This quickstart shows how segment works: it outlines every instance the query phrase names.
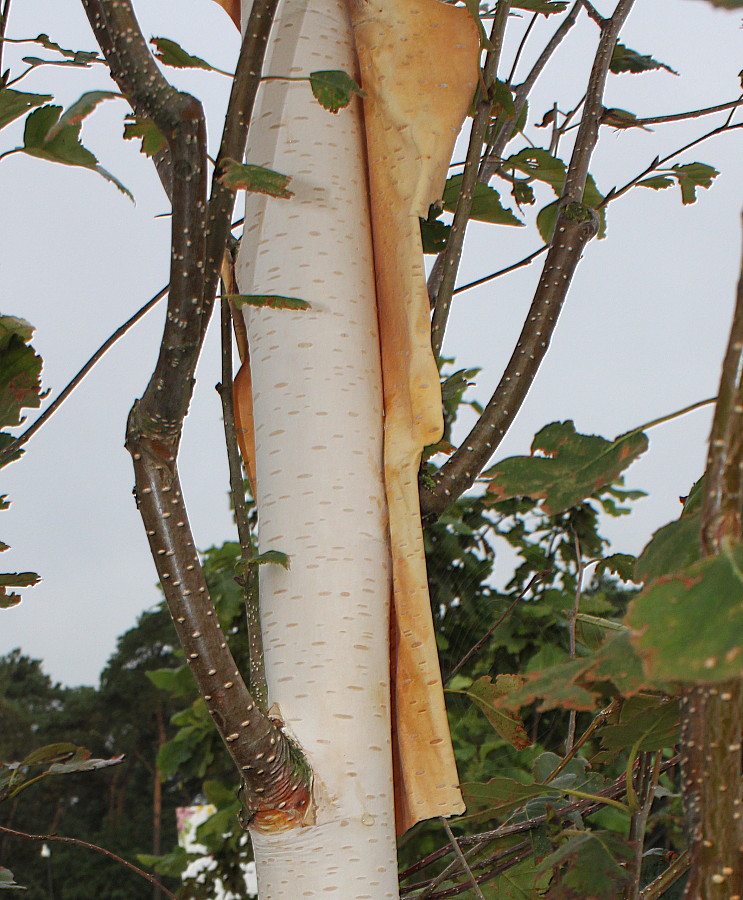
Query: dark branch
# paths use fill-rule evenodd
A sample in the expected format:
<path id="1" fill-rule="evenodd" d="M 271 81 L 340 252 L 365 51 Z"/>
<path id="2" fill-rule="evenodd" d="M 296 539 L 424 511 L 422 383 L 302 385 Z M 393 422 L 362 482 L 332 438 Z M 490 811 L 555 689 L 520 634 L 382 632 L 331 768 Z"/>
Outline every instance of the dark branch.
<path id="1" fill-rule="evenodd" d="M 597 233 L 597 217 L 595 212 L 583 205 L 582 200 L 589 163 L 598 138 L 604 87 L 615 42 L 634 0 L 619 0 L 612 18 L 604 23 L 590 76 L 584 111 L 560 200 L 555 230 L 530 310 L 510 360 L 493 395 L 480 418 L 463 443 L 433 478 L 433 485 L 421 487 L 421 510 L 424 518 L 435 519 L 452 502 L 472 485 L 497 448 L 524 400 L 546 353 L 563 303 L 585 246 Z"/>

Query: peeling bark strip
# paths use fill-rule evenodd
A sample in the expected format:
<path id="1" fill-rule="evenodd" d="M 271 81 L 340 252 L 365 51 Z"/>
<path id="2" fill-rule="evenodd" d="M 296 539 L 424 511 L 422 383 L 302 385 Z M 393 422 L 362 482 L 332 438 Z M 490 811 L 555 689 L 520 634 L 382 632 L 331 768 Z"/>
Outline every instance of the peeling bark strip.
<path id="1" fill-rule="evenodd" d="M 430 342 L 430 322 L 418 220 L 440 196 L 456 138 L 473 97 L 478 77 L 479 35 L 469 12 L 432 0 L 351 0 L 352 19 L 365 97 L 364 104 L 384 390 L 385 426 L 384 458 L 386 493 L 389 507 L 394 585 L 393 648 L 392 666 L 395 739 L 396 813 L 399 833 L 423 819 L 464 811 L 446 715 L 428 591 L 418 497 L 418 473 L 422 448 L 441 439 L 443 424 L 439 375 Z"/>

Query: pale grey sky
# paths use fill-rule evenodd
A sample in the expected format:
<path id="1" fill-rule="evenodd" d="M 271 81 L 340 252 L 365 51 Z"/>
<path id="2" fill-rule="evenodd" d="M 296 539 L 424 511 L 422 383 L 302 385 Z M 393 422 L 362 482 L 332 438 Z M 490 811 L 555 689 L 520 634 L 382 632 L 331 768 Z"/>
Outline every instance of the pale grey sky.
<path id="1" fill-rule="evenodd" d="M 549 421 L 573 417 L 579 430 L 611 436 L 715 393 L 731 314 L 740 256 L 740 212 L 743 201 L 740 131 L 687 151 L 679 162 L 703 161 L 723 173 L 694 206 L 682 207 L 677 187 L 658 193 L 639 188 L 610 206 L 608 238 L 589 246 L 538 380 L 498 457 L 527 452 L 533 432 Z M 16 646 L 43 660 L 51 677 L 73 684 L 94 683 L 118 636 L 158 599 L 155 572 L 131 495 L 132 469 L 123 442 L 126 415 L 154 365 L 163 312 L 159 307 L 110 352 L 61 410 L 28 445 L 24 459 L 3 470 L 3 487 L 14 505 L 0 516 L 0 538 L 12 546 L 2 559 L 4 571 L 36 569 L 44 579 L 16 609 L 0 612 L 0 654 Z M 85 124 L 82 136 L 104 165 L 134 191 L 136 206 L 95 174 L 17 156 L 0 161 L 0 181 L 5 211 L 0 228 L 1 312 L 25 317 L 37 328 L 34 344 L 44 358 L 44 383 L 55 395 L 108 334 L 167 282 L 169 220 L 154 218 L 167 207 L 150 162 L 120 138 L 125 103 L 109 100 Z M 741 15 L 714 9 L 700 0 L 638 0 L 620 39 L 635 50 L 653 55 L 682 73 L 679 78 L 665 72 L 610 77 L 606 103 L 645 116 L 682 111 L 734 99 L 740 91 Z M 197 374 L 199 382 L 184 437 L 180 468 L 197 545 L 204 548 L 234 536 L 228 506 L 219 402 L 213 386 L 220 378 L 214 327 Z M 628 484 L 651 492 L 633 517 L 609 524 L 616 551 L 638 552 L 653 530 L 678 514 L 678 498 L 702 472 L 710 414 L 703 410 L 653 430 L 649 454 L 629 471 Z M 498 379 L 523 320 L 539 270 L 536 266 L 457 297 L 444 349 L 461 366 L 482 366 L 474 393 L 484 401 Z M 207 0 L 139 0 L 136 5 L 145 35 L 165 35 L 219 66 L 232 67 L 239 36 L 222 10 Z M 718 117 L 655 128 L 653 132 L 604 130 L 591 169 L 602 192 L 640 172 L 657 154 L 664 155 L 722 120 Z M 43 31 L 65 47 L 93 49 L 95 44 L 78 0 L 14 0 L 9 36 L 30 38 Z M 580 38 L 595 39 L 595 28 L 583 18 L 543 77 L 531 105 L 540 116 L 557 98 L 563 107 L 579 100 L 590 57 Z M 513 262 L 540 245 L 535 229 L 474 226 L 460 278 L 463 283 Z M 60 101 L 70 103 L 85 90 L 108 87 L 104 71 L 45 68 L 23 81 L 24 89 L 41 92 L 51 85 Z M 167 71 L 175 82 L 203 98 L 215 147 L 229 83 L 217 74 Z M 30 45 L 6 50 L 8 63 L 39 50 Z M 19 141 L 19 129 L 4 129 L 2 150 Z M 541 23 L 529 45 L 540 49 L 539 33 L 550 34 L 556 24 Z M 534 141 L 544 133 L 529 129 Z"/>

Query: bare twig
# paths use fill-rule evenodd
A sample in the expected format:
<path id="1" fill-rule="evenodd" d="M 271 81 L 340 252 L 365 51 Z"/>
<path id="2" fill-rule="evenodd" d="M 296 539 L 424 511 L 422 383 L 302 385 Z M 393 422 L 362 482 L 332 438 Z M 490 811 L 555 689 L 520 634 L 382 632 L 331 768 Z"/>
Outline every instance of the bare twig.
<path id="1" fill-rule="evenodd" d="M 442 275 L 435 296 L 431 330 L 434 357 L 438 358 L 440 354 L 468 221 L 470 216 L 478 175 L 483 143 L 490 118 L 492 103 L 490 92 L 496 80 L 505 29 L 510 9 L 510 0 L 498 0 L 497 8 L 490 35 L 492 48 L 488 53 L 483 72 L 483 79 L 472 125 L 466 161 L 462 177 L 461 189 L 444 252 L 439 258 Z"/>
<path id="2" fill-rule="evenodd" d="M 464 872 L 469 883 L 473 888 L 475 896 L 480 900 L 486 900 L 483 895 L 466 859 L 445 817 L 440 817 L 440 821 L 445 831 L 456 856 Z"/>
<path id="3" fill-rule="evenodd" d="M 465 440 L 432 479 L 433 483 L 421 487 L 421 511 L 428 520 L 434 519 L 457 497 L 472 485 L 498 446 L 523 402 L 547 350 L 563 303 L 585 246 L 597 232 L 597 214 L 582 203 L 589 162 L 598 138 L 604 86 L 617 36 L 635 0 L 619 0 L 611 18 L 604 23 L 589 80 L 584 111 L 560 200 L 553 239 L 531 307 L 511 358 L 497 387 L 480 418 Z"/>
<path id="4" fill-rule="evenodd" d="M 567 612 L 568 618 L 569 658 L 574 660 L 576 653 L 576 640 L 577 616 L 580 610 L 580 606 L 584 568 L 581 545 L 577 533 L 573 530 L 573 539 L 576 558 L 576 583 L 573 608 Z M 574 745 L 577 713 L 575 709 L 571 709 L 569 713 L 567 737 L 565 743 L 565 754 L 570 754 Z"/>
<path id="5" fill-rule="evenodd" d="M 9 16 L 11 0 L 4 0 L 0 14 L 0 73 L 2 73 L 2 67 L 3 53 L 5 41 L 5 35 Z"/>
<path id="6" fill-rule="evenodd" d="M 177 900 L 177 896 L 163 886 L 157 877 L 150 874 L 113 852 L 98 845 L 80 839 L 54 834 L 33 834 L 6 827 L 0 825 L 0 832 L 10 835 L 34 841 L 65 843 L 85 848 L 99 853 L 126 867 L 152 884 L 158 886 L 171 900 Z"/>
<path id="7" fill-rule="evenodd" d="M 533 252 L 523 259 L 504 268 L 474 281 L 461 286 L 457 288 L 453 291 L 453 296 L 493 280 L 528 265 L 540 255 L 548 250 L 548 245 L 544 245 L 537 250 Z"/>
<path id="8" fill-rule="evenodd" d="M 167 294 L 169 286 L 166 285 L 107 338 L 51 403 L 25 431 L 14 439 L 0 454 L 0 465 L 16 453 L 45 423 L 55 412 L 95 365 L 116 342 L 135 324 L 142 318 Z"/>
<path id="9" fill-rule="evenodd" d="M 534 575 L 526 586 L 512 601 L 497 620 L 475 644 L 470 648 L 449 673 L 444 680 L 446 682 L 455 676 L 465 664 L 482 646 L 485 642 L 508 616 L 528 591 L 544 577 L 548 574 L 548 569 Z"/>
<path id="10" fill-rule="evenodd" d="M 657 900 L 688 870 L 690 863 L 689 850 L 685 850 L 677 857 L 665 871 L 640 892 L 640 900 Z"/>
<path id="11" fill-rule="evenodd" d="M 743 96 L 736 100 L 710 107 L 679 113 L 660 116 L 632 119 L 630 127 L 640 127 L 655 124 L 659 124 L 686 120 L 700 117 L 722 111 L 735 109 L 743 105 Z"/>

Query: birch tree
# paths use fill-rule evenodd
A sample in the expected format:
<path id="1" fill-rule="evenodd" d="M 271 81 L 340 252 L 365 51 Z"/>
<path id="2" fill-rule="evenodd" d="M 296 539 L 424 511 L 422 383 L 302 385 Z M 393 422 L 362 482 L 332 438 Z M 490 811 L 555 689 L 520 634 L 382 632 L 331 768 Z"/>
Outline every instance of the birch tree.
<path id="1" fill-rule="evenodd" d="M 127 444 L 135 470 L 136 497 L 168 606 L 197 687 L 240 777 L 244 824 L 252 835 L 262 900 L 334 893 L 348 899 L 399 897 L 394 837 L 422 820 L 464 811 L 445 712 L 425 570 L 421 518 L 431 523 L 479 479 L 523 402 L 546 353 L 580 258 L 603 228 L 607 205 L 638 184 L 655 190 L 677 183 L 685 202 L 718 174 L 708 166 L 657 158 L 634 180 L 602 197 L 588 171 L 602 125 L 637 128 L 675 116 L 645 120 L 603 105 L 608 73 L 664 66 L 617 43 L 634 2 L 619 0 L 605 16 L 584 0 L 572 5 L 520 85 L 505 73 L 500 56 L 512 6 L 548 14 L 566 9 L 555 0 L 500 1 L 480 20 L 467 9 L 430 0 L 308 0 L 221 2 L 243 35 L 219 152 L 209 175 L 202 104 L 171 86 L 146 43 L 129 0 L 81 0 L 113 78 L 129 102 L 172 205 L 172 250 L 166 326 L 152 379 L 128 417 Z M 240 674 L 221 630 L 191 535 L 176 461 L 204 332 L 217 296 L 234 320 L 243 362 L 233 388 L 237 435 L 260 512 L 260 552 L 243 560 L 250 625 L 250 678 Z M 436 471 L 420 479 L 421 453 L 440 449 L 444 426 L 438 364 L 468 220 L 475 215 L 505 225 L 515 218 L 488 184 L 495 175 L 510 183 L 518 205 L 533 202 L 532 182 L 548 184 L 558 198 L 537 219 L 546 257 L 526 322 L 495 393 L 468 435 Z M 686 897 L 732 898 L 741 881 L 739 808 L 739 661 L 735 646 L 704 675 L 699 648 L 674 669 L 646 595 L 634 604 L 627 622 L 645 673 L 632 689 L 666 690 L 668 681 L 686 683 L 682 713 L 693 876 Z M 597 25 L 595 51 L 584 99 L 568 114 L 553 109 L 550 149 L 528 147 L 506 158 L 532 87 L 580 14 Z M 737 357 L 741 343 L 734 332 L 723 376 L 701 526 L 709 567 L 739 541 Z M 64 112 L 40 99 L 19 101 L 16 117 L 32 107 L 21 152 L 104 171 L 78 148 L 79 123 L 105 97 L 98 91 Z M 519 482 L 509 460 L 487 474 L 488 490 L 498 501 L 527 496 L 558 515 L 609 484 L 643 448 L 639 429 L 598 453 L 624 462 L 558 500 L 539 484 Z M 443 249 L 425 285 L 419 225 L 440 202 L 454 214 Z M 444 184 L 455 138 L 469 112 L 469 145 L 462 173 Z M 534 442 L 535 454 L 553 460 L 574 438 L 565 427 Z M 730 792 L 699 787 L 702 758 L 729 774 Z M 247 189 L 244 229 L 237 250 L 231 232 L 236 187 Z M 204 63 L 161 40 L 156 43 L 159 61 L 180 66 Z M 555 154 L 579 108 L 581 116 L 566 165 Z M 573 717 L 565 757 L 546 781 L 568 764 L 577 746 Z M 481 889 L 454 842 L 468 885 L 481 897 Z M 625 896 L 639 896 L 640 857 Z M 519 699 L 528 703 L 548 689 L 525 686 Z M 647 767 L 647 804 L 661 767 Z M 730 118 L 700 140 L 741 127 Z M 632 827 L 640 835 L 645 819 L 631 803 Z M 735 110 L 737 99 L 691 116 Z M 572 459 L 564 477 L 569 482 L 583 464 Z"/>

